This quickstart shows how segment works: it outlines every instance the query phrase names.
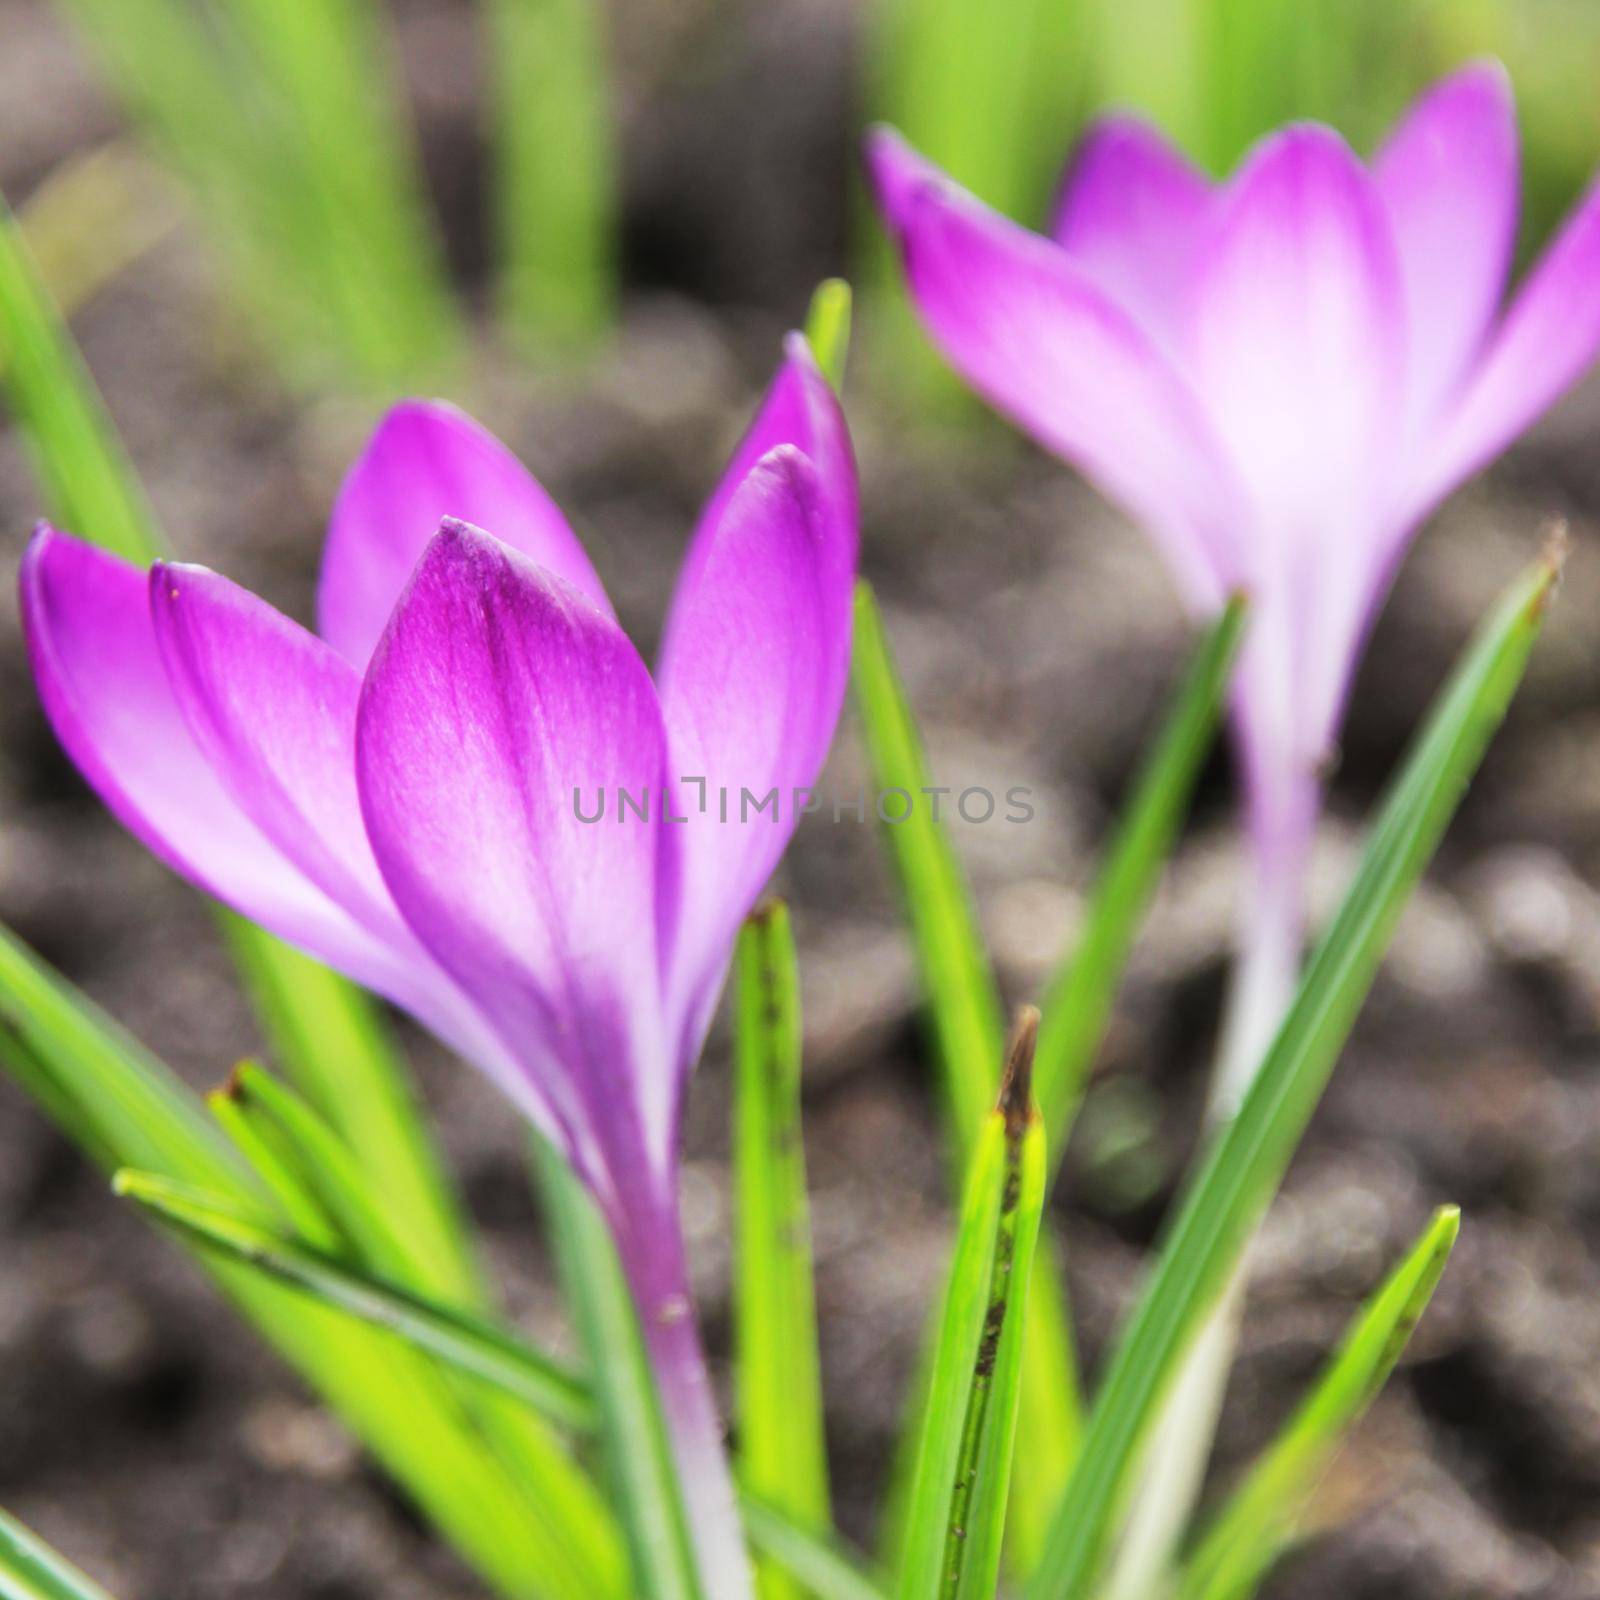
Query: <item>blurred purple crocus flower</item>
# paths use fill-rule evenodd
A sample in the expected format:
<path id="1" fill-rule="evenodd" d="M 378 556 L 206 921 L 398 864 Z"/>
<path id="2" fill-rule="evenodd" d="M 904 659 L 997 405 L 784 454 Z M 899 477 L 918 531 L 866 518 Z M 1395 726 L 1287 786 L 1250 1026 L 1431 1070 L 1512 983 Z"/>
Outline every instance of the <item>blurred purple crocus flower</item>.
<path id="1" fill-rule="evenodd" d="M 50 720 L 70 755 L 119 819 L 172 868 L 257 922 L 400 1005 L 490 1075 L 569 1160 L 594 1193 L 614 1232 L 658 1372 L 711 1595 L 744 1596 L 749 1587 L 716 1416 L 690 1306 L 676 1192 L 679 1111 L 687 1075 L 702 1045 L 739 925 L 777 862 L 796 819 L 791 797 L 815 779 L 831 740 L 846 681 L 857 539 L 857 482 L 843 418 L 803 339 L 795 334 L 764 404 L 702 516 L 689 547 L 654 678 L 622 630 L 578 539 L 536 481 L 496 439 L 450 406 L 412 402 L 392 410 L 346 479 L 330 523 L 313 634 L 228 580 L 200 567 L 159 563 L 149 574 L 48 527 L 36 534 L 21 574 L 23 612 L 34 673 Z M 722 786 L 782 795 L 779 816 L 696 804 Z M 649 821 L 614 803 L 618 789 L 649 801 Z"/>
<path id="2" fill-rule="evenodd" d="M 1489 461 L 1587 370 L 1600 346 L 1600 188 L 1585 198 L 1508 304 L 1502 307 L 1517 222 L 1517 140 L 1509 83 L 1497 63 L 1476 63 L 1433 87 L 1366 165 L 1327 127 L 1297 124 L 1265 138 L 1226 182 L 1213 186 L 1143 122 L 1114 115 L 1091 129 L 1069 170 L 1048 235 L 1034 234 L 983 207 L 886 129 L 873 133 L 868 168 L 924 323 L 946 356 L 978 391 L 1043 444 L 1077 466 L 1151 531 L 1192 605 L 1208 611 L 1238 588 L 1251 593 L 1255 611 L 1235 695 L 1234 720 L 1257 870 L 1224 1076 L 1242 1088 L 1280 1015 L 1298 966 L 1305 861 L 1346 696 L 1367 630 L 1416 525 L 1457 484 Z"/>

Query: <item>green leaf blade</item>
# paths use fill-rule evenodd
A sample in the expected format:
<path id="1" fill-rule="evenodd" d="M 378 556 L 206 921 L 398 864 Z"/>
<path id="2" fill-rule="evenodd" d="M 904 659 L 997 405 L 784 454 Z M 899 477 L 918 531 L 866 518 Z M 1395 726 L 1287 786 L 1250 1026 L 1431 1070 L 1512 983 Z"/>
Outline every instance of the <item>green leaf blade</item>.
<path id="1" fill-rule="evenodd" d="M 1306 970 L 1299 992 L 1240 1110 L 1211 1146 L 1169 1230 L 1148 1283 L 1112 1354 L 1052 1536 L 1027 1591 L 1030 1600 L 1079 1600 L 1091 1591 L 1129 1466 L 1178 1363 L 1285 1170 L 1369 988 L 1406 898 L 1422 874 L 1522 675 L 1556 576 L 1555 565 L 1546 560 L 1521 577 L 1485 622 L 1438 699 L 1379 815 L 1352 887 Z"/>
<path id="2" fill-rule="evenodd" d="M 739 1479 L 749 1493 L 822 1536 L 830 1531 L 831 1520 L 800 1105 L 801 1041 L 798 970 L 787 910 L 780 902 L 769 902 L 746 921 L 737 946 L 734 983 L 735 1105 L 733 1149 L 737 1228 L 734 1306 Z M 758 1586 L 764 1600 L 801 1600 L 803 1592 L 782 1572 L 765 1561 L 758 1563 Z"/>
<path id="3" fill-rule="evenodd" d="M 486 1306 L 487 1292 L 458 1201 L 421 1114 L 396 1046 L 376 1002 L 344 979 L 236 915 L 223 912 L 221 923 L 239 971 L 276 1056 L 310 1103 L 343 1137 L 398 1231 L 406 1237 L 429 1281 L 447 1296 Z"/>
<path id="4" fill-rule="evenodd" d="M 0 1509 L 0 1600 L 110 1600 L 107 1592 L 9 1514 Z"/>
<path id="5" fill-rule="evenodd" d="M 593 1375 L 608 1474 L 632 1557 L 634 1592 L 642 1600 L 705 1600 L 671 1446 L 636 1310 L 607 1226 L 582 1184 L 553 1149 L 536 1140 L 533 1159 L 562 1281 Z"/>
<path id="6" fill-rule="evenodd" d="M 1116 990 L 1136 934 L 1189 807 L 1202 766 L 1214 742 L 1248 612 L 1243 599 L 1235 597 L 1206 632 L 1194 652 L 1103 856 L 1079 939 L 1050 982 L 1043 1002 L 1036 1071 L 1036 1090 L 1050 1143 L 1053 1169 L 1058 1166 L 1090 1066 L 1104 1033 Z"/>
<path id="7" fill-rule="evenodd" d="M 1032 1103 L 1029 1083 L 1037 1013 L 1028 1012 L 1019 1024 L 1001 1107 L 987 1118 L 975 1148 L 947 1290 L 926 1410 L 898 1600 L 990 1600 L 998 1580 L 1022 1376 L 1023 1330 L 1031 1269 L 1045 1195 L 1044 1131 Z"/>
<path id="8" fill-rule="evenodd" d="M 857 585 L 852 675 L 859 718 L 875 786 L 881 793 L 900 788 L 918 799 L 905 821 L 883 827 L 901 890 L 934 1038 L 947 1150 L 957 1191 L 966 1180 L 976 1130 L 983 1126 L 995 1099 L 1004 1044 L 1000 1001 L 970 896 L 947 829 L 922 797 L 933 785 L 919 730 L 892 658 L 883 621 L 869 585 Z M 1026 1374 L 1020 1449 L 1030 1468 L 1017 1484 L 1014 1528 L 1029 1555 L 1047 1527 L 1075 1454 L 1083 1414 L 1065 1292 L 1053 1255 L 1046 1249 L 1034 1260 L 1025 1348 Z M 890 1490 L 889 1546 L 900 1548 L 918 1449 L 915 1428 L 905 1431 L 895 1462 Z M 931 1344 L 924 1352 L 924 1377 L 932 1359 Z"/>
<path id="9" fill-rule="evenodd" d="M 605 48 L 603 8 L 593 0 L 489 0 L 484 19 L 492 49 L 501 316 L 515 343 L 578 347 L 602 334 L 614 315 L 617 286 L 617 217 L 615 132 Z"/>
<path id="10" fill-rule="evenodd" d="M 1441 1206 L 1414 1245 L 1358 1313 L 1341 1344 L 1286 1427 L 1261 1456 L 1218 1515 L 1184 1570 L 1179 1600 L 1245 1600 L 1294 1534 L 1307 1499 L 1344 1437 L 1383 1386 L 1399 1360 L 1444 1271 L 1459 1232 L 1459 1210 Z"/>
<path id="11" fill-rule="evenodd" d="M 963 1179 L 973 1142 L 994 1104 L 1004 1043 L 1001 1006 L 968 890 L 946 828 L 934 820 L 931 805 L 915 804 L 904 821 L 883 828 L 896 867 L 935 1036 L 953 1171 Z M 900 788 L 919 800 L 933 785 L 921 738 L 890 653 L 886 631 L 871 588 L 864 582 L 857 586 L 852 674 L 861 727 L 875 786 L 881 793 Z"/>
<path id="12" fill-rule="evenodd" d="M 327 1251 L 317 1250 L 272 1227 L 259 1213 L 206 1190 L 126 1168 L 115 1175 L 113 1190 L 162 1222 L 179 1229 L 206 1248 L 216 1250 L 350 1316 L 397 1333 L 414 1346 L 460 1370 L 496 1386 L 563 1426 L 587 1432 L 596 1427 L 597 1415 L 590 1387 L 572 1371 L 502 1333 L 494 1323 L 353 1267 Z"/>
<path id="13" fill-rule="evenodd" d="M 850 285 L 844 279 L 830 278 L 821 283 L 812 296 L 805 324 L 805 334 L 819 367 L 836 393 L 842 393 L 851 337 L 853 296 Z"/>

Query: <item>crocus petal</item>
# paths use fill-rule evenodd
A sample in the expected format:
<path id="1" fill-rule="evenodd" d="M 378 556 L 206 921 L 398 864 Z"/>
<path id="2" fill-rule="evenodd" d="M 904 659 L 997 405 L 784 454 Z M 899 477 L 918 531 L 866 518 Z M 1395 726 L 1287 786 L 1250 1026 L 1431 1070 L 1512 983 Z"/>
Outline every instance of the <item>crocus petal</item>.
<path id="1" fill-rule="evenodd" d="M 1436 441 L 1415 481 L 1410 508 L 1416 514 L 1488 462 L 1543 413 L 1589 369 L 1600 352 L 1600 184 L 1596 182 L 1525 280 L 1453 409 L 1444 418 Z"/>
<path id="2" fill-rule="evenodd" d="M 357 670 L 338 652 L 244 589 L 213 572 L 191 565 L 157 564 L 150 576 L 150 611 L 172 689 L 197 744 L 244 812 L 298 869 L 360 921 L 385 937 L 406 934 L 376 866 L 362 821 L 354 771 L 355 725 L 361 680 Z"/>
<path id="3" fill-rule="evenodd" d="M 109 554 L 45 528 L 28 547 L 21 574 L 22 610 L 34 674 L 47 715 L 69 755 L 120 822 L 165 863 L 201 888 L 296 945 L 416 1012 L 454 1044 L 474 1049 L 485 1030 L 451 1001 L 443 975 L 418 970 L 300 870 L 244 810 L 193 737 L 164 665 L 151 614 L 148 573 Z"/>
<path id="4" fill-rule="evenodd" d="M 357 776 L 368 834 L 389 889 L 420 940 L 481 1006 L 558 1112 L 565 1148 L 604 1201 L 619 1207 L 615 1189 L 646 1156 L 664 1171 L 673 1125 L 673 1078 L 664 1059 L 653 910 L 663 829 L 654 822 L 664 773 L 664 735 L 655 691 L 643 663 L 616 623 L 573 586 L 481 531 L 448 521 L 429 546 L 398 604 L 367 672 L 357 723 Z M 651 803 L 651 822 L 617 815 L 610 804 L 619 786 Z M 599 789 L 608 797 L 603 821 L 580 820 Z"/>
<path id="5" fill-rule="evenodd" d="M 816 467 L 792 446 L 780 446 L 747 475 L 707 539 L 703 561 L 679 585 L 665 638 L 658 680 L 676 778 L 679 798 L 680 906 L 669 985 L 684 1032 L 683 1060 L 692 1061 L 703 1038 L 738 927 L 779 860 L 830 746 L 847 679 L 856 531 Z"/>
<path id="6" fill-rule="evenodd" d="M 1190 390 L 1147 333 L 1062 248 L 1007 221 L 952 184 L 890 132 L 879 131 L 868 144 L 869 168 L 887 219 L 897 235 L 911 291 L 929 331 L 958 370 L 997 407 L 1050 448 L 1082 468 L 1158 536 L 1190 596 L 1206 604 L 1218 601 L 1229 579 L 1228 535 L 1239 517 L 1238 491 Z"/>
<path id="7" fill-rule="evenodd" d="M 441 402 L 408 401 L 391 409 L 348 474 L 333 508 L 318 591 L 318 619 L 321 635 L 359 668 L 364 667 L 418 559 L 446 516 L 481 526 L 583 592 L 602 612 L 611 613 L 602 585 L 562 514 L 527 469 L 498 439 L 457 408 Z"/>
<path id="8" fill-rule="evenodd" d="M 1185 288 L 1214 194 L 1210 182 L 1148 124 L 1136 118 L 1118 115 L 1100 119 L 1085 135 L 1066 174 L 1051 230 L 1057 241 L 1087 273 L 1154 334 L 1167 341 L 1176 334 Z"/>
<path id="9" fill-rule="evenodd" d="M 717 486 L 703 508 L 687 550 L 677 589 L 681 593 L 693 585 L 700 565 L 712 547 L 728 505 L 754 467 L 775 448 L 791 444 L 817 465 L 824 492 L 838 498 L 837 517 L 854 530 L 858 521 L 858 485 L 848 433 L 834 393 L 819 368 L 806 337 L 792 332 L 784 342 L 785 356 L 751 424 L 737 446 Z"/>
<path id="10" fill-rule="evenodd" d="M 1514 106 L 1508 76 L 1497 62 L 1481 62 L 1452 75 L 1425 95 L 1391 136 L 1374 161 L 1374 176 L 1396 243 L 1403 277 L 1408 328 L 1408 404 L 1411 439 L 1433 418 L 1479 352 L 1504 289 L 1515 238 L 1517 217 L 1518 157 Z"/>
<path id="11" fill-rule="evenodd" d="M 1383 558 L 1380 541 L 1385 463 L 1394 447 L 1403 376 L 1401 290 L 1392 239 L 1369 177 L 1342 141 L 1328 129 L 1305 125 L 1267 139 L 1230 185 L 1196 280 L 1190 346 L 1195 381 L 1254 503 L 1248 565 L 1237 576 L 1262 597 L 1253 628 L 1260 697 L 1253 714 L 1277 746 L 1318 758 L 1354 655 L 1357 629 Z"/>

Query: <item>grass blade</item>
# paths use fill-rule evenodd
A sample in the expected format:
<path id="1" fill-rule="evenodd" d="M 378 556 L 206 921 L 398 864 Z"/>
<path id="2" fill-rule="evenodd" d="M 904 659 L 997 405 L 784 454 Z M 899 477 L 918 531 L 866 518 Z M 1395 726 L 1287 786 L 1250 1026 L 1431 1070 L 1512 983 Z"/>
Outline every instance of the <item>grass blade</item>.
<path id="1" fill-rule="evenodd" d="M 499 295 L 502 320 L 516 343 L 573 346 L 593 338 L 609 325 L 615 310 L 617 237 L 616 154 L 602 7 L 597 0 L 490 0 L 484 17 L 492 66 L 498 201 Z"/>
<path id="2" fill-rule="evenodd" d="M 587 1433 L 599 1426 L 598 1408 L 590 1382 L 538 1351 L 505 1326 L 377 1278 L 284 1233 L 259 1205 L 127 1168 L 114 1176 L 115 1191 L 209 1250 L 310 1297 L 341 1314 L 387 1329 L 468 1377 L 487 1383 L 559 1424 Z M 751 1541 L 818 1600 L 883 1600 L 883 1591 L 854 1554 L 837 1541 L 799 1525 L 783 1510 L 746 1491 L 740 1501 Z"/>
<path id="3" fill-rule="evenodd" d="M 1004 1048 L 1000 1000 L 960 866 L 947 830 L 927 805 L 918 803 L 904 822 L 883 829 L 896 868 L 933 1029 L 942 1093 L 943 1124 L 955 1185 L 965 1182 L 977 1129 L 984 1127 L 998 1091 L 998 1067 Z M 1025 1379 L 1019 1452 L 1030 1468 L 1016 1486 L 1013 1526 L 1028 1552 L 1037 1549 L 1070 1471 L 1082 1419 L 1075 1358 L 1062 1279 L 1048 1248 L 1035 1259 L 1024 1347 Z M 883 622 L 869 586 L 857 585 L 852 673 L 860 722 L 875 785 L 881 792 L 898 787 L 920 798 L 932 785 L 921 738 L 891 657 Z M 917 1458 L 916 1431 L 904 1434 L 891 1483 L 890 1510 L 906 1506 Z M 897 1514 L 886 1518 L 889 1550 L 898 1550 L 904 1527 Z M 923 1363 L 932 1361 L 932 1345 L 927 1346 Z"/>
<path id="4" fill-rule="evenodd" d="M 1013 1037 L 999 1106 L 986 1118 L 978 1139 L 963 1206 L 924 1421 L 899 1600 L 991 1600 L 997 1585 L 1022 1375 L 1022 1333 L 1032 1261 L 1045 1194 L 1044 1132 L 1031 1098 L 1031 1069 L 1038 1013 L 1025 1009 Z"/>
<path id="5" fill-rule="evenodd" d="M 965 1175 L 973 1145 L 994 1104 L 1004 1040 L 1001 1005 L 965 881 L 947 830 L 935 820 L 930 805 L 913 805 L 906 820 L 882 830 L 893 854 L 935 1036 L 952 1165 L 959 1180 Z M 856 590 L 853 677 L 857 707 L 875 785 L 883 791 L 898 787 L 919 798 L 933 786 L 921 739 L 889 651 L 885 629 L 871 589 L 863 581 Z"/>
<path id="6" fill-rule="evenodd" d="M 106 1592 L 14 1518 L 0 1509 L 0 1600 L 111 1600 Z"/>
<path id="7" fill-rule="evenodd" d="M 486 1305 L 486 1290 L 460 1210 L 378 1004 L 337 975 L 232 914 L 223 913 L 223 928 L 244 984 L 276 1054 L 316 1110 L 333 1125 L 348 1144 L 368 1182 L 381 1194 L 385 1210 L 423 1264 L 431 1282 L 445 1295 Z"/>
<path id="8" fill-rule="evenodd" d="M 1521 677 L 1557 574 L 1555 560 L 1547 558 L 1521 577 L 1486 621 L 1437 701 L 1379 815 L 1353 884 L 1306 970 L 1298 994 L 1240 1110 L 1210 1147 L 1167 1234 L 1147 1286 L 1117 1341 L 1090 1418 L 1080 1456 L 1042 1560 L 1028 1585 L 1029 1600 L 1077 1600 L 1091 1591 L 1131 1462 L 1189 1341 L 1220 1292 L 1255 1222 L 1269 1201 L 1317 1102 L 1376 972 L 1400 911 L 1430 858 Z"/>
<path id="9" fill-rule="evenodd" d="M 502 1332 L 495 1323 L 359 1270 L 330 1253 L 312 1248 L 274 1228 L 263 1214 L 194 1186 L 125 1168 L 114 1175 L 113 1191 L 200 1244 L 227 1254 L 351 1316 L 395 1332 L 412 1344 L 467 1374 L 491 1383 L 561 1426 L 589 1432 L 596 1426 L 596 1410 L 589 1384 L 561 1364 Z"/>
<path id="10" fill-rule="evenodd" d="M 887 1600 L 887 1592 L 875 1576 L 868 1572 L 854 1553 L 845 1549 L 837 1540 L 817 1534 L 794 1523 L 786 1514 L 745 1491 L 740 1498 L 744 1526 L 751 1543 L 774 1564 L 782 1568 L 799 1588 L 799 1592 L 819 1600 Z"/>
<path id="11" fill-rule="evenodd" d="M 174 232 L 183 214 L 174 185 L 142 153 L 119 140 L 97 147 L 58 166 L 32 190 L 17 219 L 42 282 L 48 284 L 53 299 L 67 317 Z"/>
<path id="12" fill-rule="evenodd" d="M 254 1273 L 217 1262 L 211 1275 L 234 1304 L 350 1425 L 429 1517 L 497 1591 L 516 1600 L 591 1600 L 599 1591 L 584 1583 L 563 1584 L 548 1541 L 540 1536 L 539 1513 L 482 1440 L 432 1363 L 386 1333 L 359 1326 Z M 273 1203 L 224 1136 L 172 1074 L 6 932 L 0 928 L 0 1062 L 73 1138 L 107 1170 L 130 1166 L 197 1185 L 251 1211 Z"/>
<path id="13" fill-rule="evenodd" d="M 86 531 L 107 548 L 131 560 L 146 561 L 158 554 L 159 543 L 153 514 L 111 424 L 92 380 L 37 274 L 17 223 L 0 201 L 0 375 L 50 512 L 66 528 Z"/>
<path id="14" fill-rule="evenodd" d="M 1236 598 L 1209 628 L 1194 653 L 1133 788 L 1099 868 L 1080 938 L 1046 989 L 1036 1060 L 1036 1091 L 1050 1146 L 1053 1172 L 1058 1164 L 1136 932 L 1190 805 L 1196 781 L 1214 741 L 1247 613 L 1243 600 Z"/>
<path id="15" fill-rule="evenodd" d="M 635 1308 L 607 1227 L 590 1197 L 559 1155 L 541 1141 L 534 1141 L 534 1163 L 562 1281 L 594 1378 L 608 1475 L 632 1556 L 635 1591 L 640 1600 L 704 1600 L 674 1461 Z"/>
<path id="16" fill-rule="evenodd" d="M 422 200 L 422 186 L 392 65 L 383 18 L 369 0 L 314 0 L 288 7 L 265 0 L 228 0 L 202 9 L 178 0 L 58 0 L 88 42 L 133 121 L 194 189 L 198 211 L 279 337 L 265 342 L 295 377 L 317 375 L 389 386 L 429 376 L 456 345 L 459 329 Z"/>
<path id="17" fill-rule="evenodd" d="M 223 925 L 275 1051 L 358 1152 L 366 1169 L 375 1175 L 398 1225 L 425 1250 L 443 1285 L 464 1294 L 481 1295 L 481 1285 L 441 1163 L 419 1119 L 403 1067 L 383 1032 L 375 1004 L 358 990 L 248 923 L 224 913 Z M 63 526 L 136 562 L 150 561 L 166 542 L 82 359 L 33 268 L 16 225 L 0 210 L 0 374 L 35 464 L 50 514 Z"/>
<path id="18" fill-rule="evenodd" d="M 735 1095 L 733 1158 L 737 1235 L 734 1306 L 739 1479 L 746 1490 L 805 1526 L 826 1534 L 831 1522 L 800 1109 L 800 1026 L 798 973 L 787 908 L 774 900 L 747 919 L 737 946 L 734 1013 Z M 758 1587 L 765 1600 L 800 1600 L 802 1591 L 768 1563 L 758 1563 Z"/>
<path id="19" fill-rule="evenodd" d="M 1184 1569 L 1179 1600 L 1246 1600 L 1278 1555 L 1293 1538 L 1315 1484 L 1347 1432 L 1385 1384 L 1438 1285 L 1459 1231 L 1459 1211 L 1450 1205 L 1439 1209 L 1410 1251 L 1358 1313 L 1340 1347 L 1288 1425 L 1257 1462 L 1223 1508 Z"/>
<path id="20" fill-rule="evenodd" d="M 340 1136 L 298 1094 L 247 1062 L 238 1068 L 222 1098 L 258 1143 L 272 1153 L 287 1184 L 300 1192 L 299 1209 L 311 1208 L 331 1222 L 344 1253 L 363 1269 L 418 1299 L 452 1298 L 449 1285 L 440 1283 L 414 1240 L 397 1226 L 383 1199 Z M 485 1390 L 482 1381 L 458 1386 L 464 1406 L 524 1490 L 548 1549 L 547 1566 L 571 1591 L 588 1595 L 620 1595 L 626 1588 L 626 1562 L 618 1528 L 588 1476 L 578 1469 L 565 1448 L 524 1405 L 510 1405 L 498 1385 Z M 445 1316 L 460 1311 L 473 1323 L 473 1307 L 446 1303 Z"/>
<path id="21" fill-rule="evenodd" d="M 819 367 L 836 393 L 842 393 L 851 337 L 853 297 L 850 285 L 842 279 L 832 278 L 823 281 L 814 292 L 808 310 L 804 331 Z"/>
<path id="22" fill-rule="evenodd" d="M 334 299 L 300 308 L 302 343 L 329 321 L 344 354 L 361 376 L 384 390 L 435 376 L 461 335 L 430 216 L 385 14 L 373 0 L 306 0 L 287 8 L 276 0 L 222 0 L 217 11 L 231 21 L 243 47 L 218 64 L 257 78 L 285 136 L 283 172 L 292 184 L 282 198 L 323 258 L 322 274 Z M 253 182 L 259 162 L 229 180 Z"/>

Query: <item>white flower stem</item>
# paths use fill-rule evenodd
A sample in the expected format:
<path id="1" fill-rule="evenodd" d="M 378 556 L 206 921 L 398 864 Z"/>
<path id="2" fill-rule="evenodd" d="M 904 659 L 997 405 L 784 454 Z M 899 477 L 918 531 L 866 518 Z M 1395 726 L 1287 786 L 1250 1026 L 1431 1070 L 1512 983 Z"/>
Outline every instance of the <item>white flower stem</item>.
<path id="1" fill-rule="evenodd" d="M 1293 997 L 1301 965 L 1308 859 L 1320 798 L 1315 783 L 1306 782 L 1269 818 L 1254 807 L 1251 822 L 1253 880 L 1237 935 L 1237 951 L 1206 1114 L 1208 1130 L 1232 1118 L 1249 1089 Z M 1150 1432 L 1102 1600 L 1149 1600 L 1164 1594 L 1169 1567 L 1199 1499 L 1236 1345 L 1245 1278 L 1241 1263 L 1192 1341 Z"/>
<path id="2" fill-rule="evenodd" d="M 675 1217 L 670 1235 L 663 1229 L 646 1248 L 623 1249 L 623 1264 L 638 1310 L 645 1344 L 653 1371 L 706 1600 L 749 1600 L 753 1592 L 752 1570 L 744 1544 L 733 1481 L 725 1449 L 724 1434 L 695 1318 L 684 1250 Z"/>

